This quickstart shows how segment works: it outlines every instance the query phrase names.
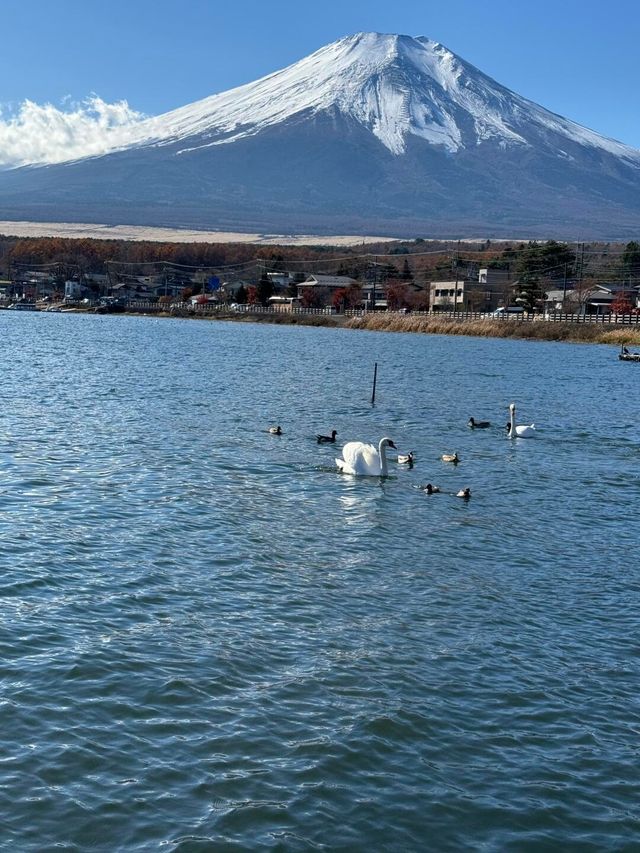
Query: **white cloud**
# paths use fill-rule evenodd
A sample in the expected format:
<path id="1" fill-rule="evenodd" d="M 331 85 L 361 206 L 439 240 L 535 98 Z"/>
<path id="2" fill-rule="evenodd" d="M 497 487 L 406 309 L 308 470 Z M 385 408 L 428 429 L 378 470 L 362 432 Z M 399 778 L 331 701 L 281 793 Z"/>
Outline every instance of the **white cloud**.
<path id="1" fill-rule="evenodd" d="M 131 129 L 146 117 L 133 109 L 124 101 L 108 104 L 95 94 L 79 104 L 70 104 L 67 109 L 60 109 L 50 104 L 40 105 L 26 99 L 15 112 L 6 117 L 0 109 L 0 169 L 30 164 L 55 163 L 87 156 L 96 156 L 124 145 L 131 139 Z"/>

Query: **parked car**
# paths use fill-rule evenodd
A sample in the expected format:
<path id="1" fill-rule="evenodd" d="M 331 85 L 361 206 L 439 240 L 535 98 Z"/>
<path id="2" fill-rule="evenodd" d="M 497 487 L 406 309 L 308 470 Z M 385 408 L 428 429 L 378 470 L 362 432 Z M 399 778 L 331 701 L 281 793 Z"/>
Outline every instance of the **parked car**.
<path id="1" fill-rule="evenodd" d="M 495 317 L 500 317 L 506 315 L 521 315 L 525 313 L 525 309 L 520 306 L 511 306 L 507 307 L 500 307 L 495 310 L 491 315 Z"/>

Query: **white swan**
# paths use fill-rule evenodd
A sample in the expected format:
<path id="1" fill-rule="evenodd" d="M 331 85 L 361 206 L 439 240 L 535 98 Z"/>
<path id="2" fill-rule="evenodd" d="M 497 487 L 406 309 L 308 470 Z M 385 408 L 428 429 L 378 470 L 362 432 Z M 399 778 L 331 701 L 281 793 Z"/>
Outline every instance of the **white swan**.
<path id="1" fill-rule="evenodd" d="M 509 405 L 510 415 L 510 423 L 507 425 L 509 438 L 519 437 L 530 438 L 534 437 L 536 433 L 535 425 L 515 425 L 515 414 L 516 408 L 514 402 Z"/>
<path id="2" fill-rule="evenodd" d="M 341 472 L 349 474 L 375 476 L 388 476 L 386 453 L 386 447 L 397 449 L 393 441 L 389 437 L 385 437 L 380 440 L 377 451 L 374 445 L 356 441 L 345 444 L 342 450 L 343 459 L 335 459 L 336 465 Z"/>

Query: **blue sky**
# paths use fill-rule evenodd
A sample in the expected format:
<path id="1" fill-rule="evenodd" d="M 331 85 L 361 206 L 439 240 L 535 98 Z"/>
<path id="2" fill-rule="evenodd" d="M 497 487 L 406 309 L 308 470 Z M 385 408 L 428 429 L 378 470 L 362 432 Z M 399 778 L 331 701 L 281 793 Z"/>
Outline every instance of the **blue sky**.
<path id="1" fill-rule="evenodd" d="M 424 35 L 442 43 L 504 85 L 546 107 L 603 134 L 640 148 L 640 4 L 635 0 L 540 0 L 531 3 L 524 0 L 406 0 L 324 0 L 319 3 L 285 0 L 2 0 L 2 31 L 0 95 L 3 122 L 10 121 L 26 100 L 68 111 L 94 93 L 108 105 L 125 100 L 133 111 L 154 115 L 250 81 L 288 65 L 332 41 L 359 30 Z"/>

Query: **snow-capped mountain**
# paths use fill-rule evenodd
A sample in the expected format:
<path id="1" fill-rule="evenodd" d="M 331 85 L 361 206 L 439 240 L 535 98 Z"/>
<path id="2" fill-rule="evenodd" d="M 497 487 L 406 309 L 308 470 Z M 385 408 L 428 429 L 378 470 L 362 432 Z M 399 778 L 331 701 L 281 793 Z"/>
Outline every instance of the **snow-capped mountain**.
<path id="1" fill-rule="evenodd" d="M 374 233 L 412 236 L 482 234 L 573 235 L 616 238 L 640 228 L 640 152 L 552 113 L 508 90 L 436 42 L 423 38 L 365 33 L 341 39 L 285 69 L 254 82 L 136 124 L 125 143 L 103 155 L 54 166 L 19 169 L 0 175 L 0 218 L 57 219 L 316 233 L 361 230 Z"/>
<path id="2" fill-rule="evenodd" d="M 527 145 L 532 129 L 539 133 L 552 132 L 574 141 L 620 156 L 640 165 L 640 151 L 608 139 L 548 111 L 506 89 L 439 44 L 426 38 L 365 33 L 338 40 L 295 64 L 255 82 L 202 100 L 140 124 L 131 142 L 164 144 L 201 135 L 211 140 L 199 145 L 228 143 L 254 135 L 306 112 L 315 115 L 334 108 L 370 131 L 391 152 L 398 155 L 405 153 L 407 136 L 414 135 L 450 153 L 491 139 L 506 146 Z"/>

